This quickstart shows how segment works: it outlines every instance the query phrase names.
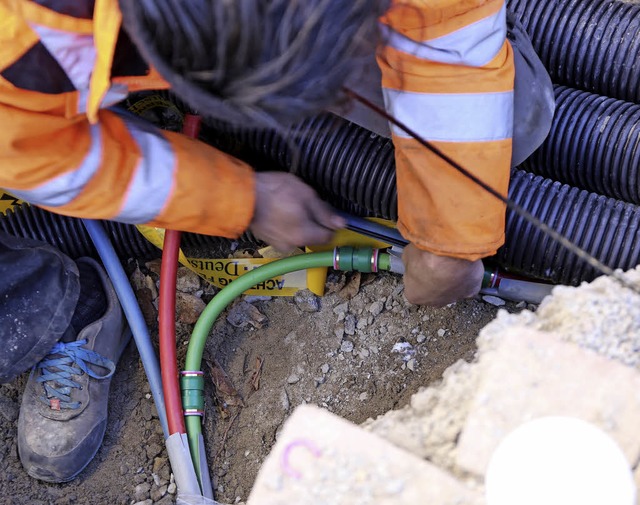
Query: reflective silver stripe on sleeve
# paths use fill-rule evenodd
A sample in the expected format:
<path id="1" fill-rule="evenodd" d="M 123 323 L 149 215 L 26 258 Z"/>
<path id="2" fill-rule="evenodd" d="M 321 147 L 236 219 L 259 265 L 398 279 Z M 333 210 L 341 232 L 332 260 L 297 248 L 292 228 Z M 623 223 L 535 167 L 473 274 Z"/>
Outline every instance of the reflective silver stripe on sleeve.
<path id="1" fill-rule="evenodd" d="M 11 189 L 11 193 L 26 201 L 36 204 L 54 207 L 64 206 L 76 198 L 99 169 L 102 161 L 102 150 L 100 125 L 90 125 L 91 142 L 89 150 L 81 164 L 73 170 L 56 177 L 37 187 L 29 190 L 21 190 Z"/>
<path id="2" fill-rule="evenodd" d="M 381 26 L 384 41 L 386 45 L 419 58 L 441 63 L 479 67 L 486 65 L 499 53 L 506 39 L 506 5 L 503 4 L 502 8 L 495 14 L 443 36 L 422 42 L 417 42 L 395 31 L 386 25 Z"/>
<path id="3" fill-rule="evenodd" d="M 32 29 L 37 33 L 42 43 L 64 70 L 76 89 L 88 89 L 96 58 L 96 53 L 93 35 L 71 33 L 39 25 L 31 24 Z"/>
<path id="4" fill-rule="evenodd" d="M 140 149 L 141 156 L 127 190 L 125 200 L 119 213 L 113 220 L 130 223 L 146 223 L 157 217 L 166 205 L 174 185 L 177 159 L 169 141 L 162 136 L 161 132 L 142 120 L 127 114 L 123 118 L 130 134 Z"/>
<path id="5" fill-rule="evenodd" d="M 513 92 L 478 93 L 468 94 L 442 94 L 420 93 L 383 89 L 386 107 L 389 112 L 411 129 L 430 141 L 469 142 L 494 141 L 512 138 L 513 126 Z M 409 138 L 408 134 L 394 125 L 390 125 L 395 136 Z"/>

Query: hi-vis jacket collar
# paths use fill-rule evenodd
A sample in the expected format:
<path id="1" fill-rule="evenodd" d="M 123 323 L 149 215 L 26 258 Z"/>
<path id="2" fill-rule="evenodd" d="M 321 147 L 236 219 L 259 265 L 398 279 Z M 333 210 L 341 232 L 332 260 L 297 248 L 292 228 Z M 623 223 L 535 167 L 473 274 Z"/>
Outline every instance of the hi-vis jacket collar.
<path id="1" fill-rule="evenodd" d="M 69 93 L 77 92 L 77 104 L 69 110 L 69 114 L 85 114 L 93 125 L 97 122 L 98 111 L 126 98 L 128 92 L 149 88 L 163 89 L 168 87 L 155 71 L 142 62 L 138 73 L 121 75 L 114 71 L 114 56 L 122 38 L 121 27 L 122 17 L 116 0 L 39 0 L 35 1 L 13 0 L 0 0 L 0 36 L 11 38 L 11 44 L 0 44 L 0 65 L 3 77 L 19 88 L 50 94 Z M 131 60 L 137 53 L 134 48 L 127 56 Z M 46 79 L 38 79 L 37 75 L 46 72 Z M 16 49 L 23 53 L 16 61 Z"/>

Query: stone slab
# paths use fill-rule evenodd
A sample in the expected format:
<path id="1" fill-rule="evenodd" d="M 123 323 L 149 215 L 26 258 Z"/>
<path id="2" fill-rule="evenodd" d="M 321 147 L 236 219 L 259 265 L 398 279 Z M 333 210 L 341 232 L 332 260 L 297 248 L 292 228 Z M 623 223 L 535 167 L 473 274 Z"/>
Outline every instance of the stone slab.
<path id="1" fill-rule="evenodd" d="M 317 407 L 301 405 L 286 423 L 276 445 L 261 468 L 247 505 L 411 505 L 482 505 L 484 501 L 479 492 L 468 487 L 448 473 L 345 420 Z"/>
<path id="2" fill-rule="evenodd" d="M 505 335 L 495 350 L 485 352 L 480 359 L 481 375 L 480 384 L 459 441 L 456 461 L 458 466 L 477 475 L 484 475 L 491 455 L 503 437 L 523 423 L 536 418 L 553 415 L 576 417 L 594 423 L 610 435 L 618 443 L 631 465 L 638 461 L 640 453 L 640 374 L 637 370 L 583 349 L 572 343 L 563 342 L 555 335 L 519 327 L 516 334 Z"/>

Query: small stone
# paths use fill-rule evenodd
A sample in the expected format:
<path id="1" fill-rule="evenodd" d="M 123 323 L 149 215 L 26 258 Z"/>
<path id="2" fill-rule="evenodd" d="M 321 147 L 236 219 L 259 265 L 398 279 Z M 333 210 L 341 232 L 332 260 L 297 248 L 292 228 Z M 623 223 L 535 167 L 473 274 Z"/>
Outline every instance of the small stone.
<path id="1" fill-rule="evenodd" d="M 164 457 L 156 457 L 154 460 L 152 473 L 158 475 L 162 481 L 169 481 L 170 477 L 170 467 L 168 463 L 168 458 Z"/>
<path id="2" fill-rule="evenodd" d="M 292 374 L 287 378 L 287 383 L 290 384 L 294 384 L 300 381 L 300 378 L 296 373 Z"/>
<path id="3" fill-rule="evenodd" d="M 248 303 L 253 303 L 267 301 L 269 301 L 273 298 L 270 296 L 250 295 L 246 295 L 242 298 Z"/>
<path id="4" fill-rule="evenodd" d="M 345 339 L 342 343 L 340 348 L 341 352 L 351 353 L 353 351 L 354 347 L 354 346 L 353 342 L 346 340 Z"/>
<path id="5" fill-rule="evenodd" d="M 167 492 L 172 495 L 176 493 L 177 489 L 177 485 L 173 482 L 169 484 L 167 488 Z"/>
<path id="6" fill-rule="evenodd" d="M 193 293 L 200 289 L 200 277 L 196 273 L 189 269 L 181 266 L 178 269 L 176 281 L 176 289 L 181 292 L 194 294 Z"/>
<path id="7" fill-rule="evenodd" d="M 344 327 L 340 326 L 340 327 L 335 328 L 334 333 L 337 338 L 341 340 L 342 340 L 343 337 L 345 332 L 344 331 Z"/>
<path id="8" fill-rule="evenodd" d="M 370 353 L 369 350 L 365 349 L 361 349 L 358 354 L 359 354 L 360 357 L 364 359 L 365 358 L 369 357 Z"/>
<path id="9" fill-rule="evenodd" d="M 418 335 L 416 339 L 417 343 L 424 343 L 422 342 L 426 341 L 426 336 L 422 333 Z"/>
<path id="10" fill-rule="evenodd" d="M 441 328 L 437 330 L 437 334 L 440 338 L 444 337 L 447 331 L 447 330 Z"/>
<path id="11" fill-rule="evenodd" d="M 338 315 L 346 313 L 348 310 L 349 302 L 345 302 L 341 304 L 340 304 L 333 308 L 333 310 L 334 314 Z"/>
<path id="12" fill-rule="evenodd" d="M 265 325 L 268 320 L 266 316 L 259 311 L 256 307 L 243 300 L 234 305 L 230 310 L 227 316 L 227 322 L 233 326 L 239 328 L 244 328 L 248 325 L 250 325 L 257 329 L 261 329 Z"/>
<path id="13" fill-rule="evenodd" d="M 368 311 L 375 317 L 379 315 L 384 309 L 384 302 L 383 302 L 379 300 L 373 303 L 369 306 Z"/>
<path id="14" fill-rule="evenodd" d="M 202 300 L 194 295 L 177 291 L 176 294 L 176 312 L 178 321 L 187 324 L 195 324 L 206 306 Z"/>
<path id="15" fill-rule="evenodd" d="M 143 274 L 137 265 L 136 268 L 133 272 L 130 277 L 130 282 L 134 290 L 137 291 L 146 288 L 145 274 Z"/>
<path id="16" fill-rule="evenodd" d="M 290 406 L 290 402 L 287 391 L 283 388 L 280 394 L 280 402 L 283 409 L 286 413 L 289 410 Z"/>
<path id="17" fill-rule="evenodd" d="M 521 301 L 516 304 L 516 308 L 521 309 L 525 308 L 527 304 L 525 301 Z"/>
<path id="18" fill-rule="evenodd" d="M 498 297 L 489 295 L 486 295 L 482 297 L 484 301 L 492 305 L 500 307 L 500 306 L 504 306 L 506 304 L 505 300 L 502 299 Z"/>
<path id="19" fill-rule="evenodd" d="M 413 372 L 415 371 L 416 364 L 416 360 L 413 358 L 407 361 L 407 368 Z"/>
<path id="20" fill-rule="evenodd" d="M 400 353 L 403 354 L 411 351 L 412 347 L 410 343 L 406 342 L 396 342 L 392 348 L 392 352 L 396 353 Z"/>
<path id="21" fill-rule="evenodd" d="M 135 485 L 142 483 L 146 481 L 146 474 L 142 473 L 138 473 L 133 477 L 133 481 Z"/>
<path id="22" fill-rule="evenodd" d="M 150 495 L 151 499 L 155 502 L 159 501 L 162 497 L 166 495 L 168 487 L 169 486 L 165 485 L 158 488 L 156 488 L 152 489 Z"/>
<path id="23" fill-rule="evenodd" d="M 362 330 L 366 328 L 368 324 L 367 319 L 363 318 L 362 318 L 358 320 L 356 327 L 358 330 Z"/>
<path id="24" fill-rule="evenodd" d="M 368 393 L 366 392 L 364 392 L 359 395 L 359 400 L 362 401 L 366 401 L 368 398 Z"/>
<path id="25" fill-rule="evenodd" d="M 321 366 L 321 371 L 323 374 L 327 374 L 329 372 L 330 368 L 329 364 L 326 364 L 326 363 Z"/>
<path id="26" fill-rule="evenodd" d="M 134 503 L 133 505 L 153 505 L 153 500 L 149 499 L 145 499 Z"/>
<path id="27" fill-rule="evenodd" d="M 344 330 L 347 335 L 353 335 L 355 334 L 356 324 L 356 320 L 354 315 L 350 314 L 346 316 L 345 321 Z"/>
<path id="28" fill-rule="evenodd" d="M 311 292 L 307 289 L 296 292 L 294 295 L 294 301 L 298 308 L 304 312 L 311 313 L 320 311 L 320 305 L 318 297 Z"/>
<path id="29" fill-rule="evenodd" d="M 156 443 L 150 443 L 150 444 L 146 446 L 146 453 L 149 460 L 152 460 L 161 453 L 163 448 L 160 444 Z"/>
<path id="30" fill-rule="evenodd" d="M 151 488 L 151 483 L 144 482 L 139 484 L 135 487 L 134 496 L 137 501 L 143 501 L 148 499 Z"/>
<path id="31" fill-rule="evenodd" d="M 295 331 L 293 331 L 286 335 L 286 336 L 284 339 L 284 343 L 288 345 L 292 344 L 293 343 L 297 340 L 297 335 Z"/>

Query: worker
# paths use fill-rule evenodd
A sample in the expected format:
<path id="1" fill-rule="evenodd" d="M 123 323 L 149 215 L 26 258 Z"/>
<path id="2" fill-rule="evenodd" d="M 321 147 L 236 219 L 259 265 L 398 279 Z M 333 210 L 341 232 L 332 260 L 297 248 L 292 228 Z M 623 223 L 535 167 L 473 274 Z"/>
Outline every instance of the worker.
<path id="1" fill-rule="evenodd" d="M 290 173 L 254 172 L 251 167 L 209 146 L 176 133 L 163 132 L 115 107 L 132 91 L 172 88 L 202 115 L 281 125 L 330 106 L 351 71 L 364 56 L 377 52 L 387 110 L 505 195 L 513 153 L 514 83 L 514 48 L 525 41 L 506 41 L 505 0 L 372 0 L 292 2 L 288 0 L 238 2 L 143 0 L 0 0 L 0 167 L 0 188 L 53 212 L 78 217 L 136 223 L 232 238 L 247 230 L 279 249 L 325 242 L 346 223 L 309 187 Z M 18 427 L 18 447 L 22 463 L 30 476 L 50 482 L 66 482 L 83 470 L 98 450 L 106 427 L 108 386 L 128 333 L 112 287 L 100 265 L 89 259 L 74 262 L 50 246 L 0 233 L 0 382 L 10 381 L 25 370 L 32 369 L 23 398 Z M 477 294 L 483 271 L 481 258 L 492 255 L 504 241 L 504 207 L 393 125 L 398 187 L 399 229 L 411 243 L 404 251 L 406 297 L 414 303 L 438 306 Z M 538 96 L 541 107 L 520 107 L 521 113 L 549 117 L 547 81 L 537 73 L 538 60 L 529 48 L 522 59 L 528 94 Z M 530 145 L 546 133 L 543 128 L 526 134 Z"/>

